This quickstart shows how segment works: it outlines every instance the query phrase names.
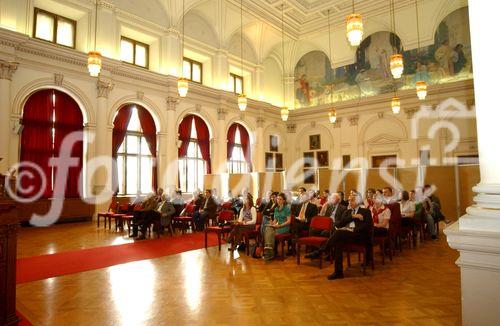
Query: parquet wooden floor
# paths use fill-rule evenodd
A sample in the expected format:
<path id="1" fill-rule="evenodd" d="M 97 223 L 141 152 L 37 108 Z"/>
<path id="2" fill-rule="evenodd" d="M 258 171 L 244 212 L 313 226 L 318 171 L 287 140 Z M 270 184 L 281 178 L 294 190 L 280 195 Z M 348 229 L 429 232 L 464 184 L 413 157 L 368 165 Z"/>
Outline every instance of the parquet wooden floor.
<path id="1" fill-rule="evenodd" d="M 305 258 L 299 267 L 294 258 L 269 263 L 244 256 L 233 259 L 224 246 L 220 253 L 216 247 L 150 260 L 140 261 L 87 272 L 17 285 L 17 309 L 35 325 L 300 325 L 460 325 L 460 274 L 455 262 L 459 254 L 447 246 L 445 236 L 438 241 L 421 243 L 417 249 L 405 250 L 383 267 L 377 254 L 375 272 L 368 270 L 368 276 L 363 276 L 357 264 L 345 272 L 347 279 L 330 281 L 325 278 L 333 269 L 328 262 L 322 270 Z M 112 231 L 96 230 L 95 224 L 66 224 L 47 229 L 22 229 L 19 242 L 19 257 L 97 245 L 106 245 L 126 240 Z"/>

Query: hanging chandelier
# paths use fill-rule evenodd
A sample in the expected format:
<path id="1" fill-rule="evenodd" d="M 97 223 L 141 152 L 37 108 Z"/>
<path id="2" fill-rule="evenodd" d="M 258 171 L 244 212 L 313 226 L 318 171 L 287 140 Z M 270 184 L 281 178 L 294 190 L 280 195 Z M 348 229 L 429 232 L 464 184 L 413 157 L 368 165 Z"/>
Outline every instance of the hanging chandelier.
<path id="1" fill-rule="evenodd" d="M 243 0 L 241 0 L 240 5 L 240 19 L 241 23 L 240 32 L 240 46 L 241 74 L 242 79 L 243 77 L 243 70 L 244 72 L 243 65 Z M 243 91 L 243 84 L 242 87 L 241 94 L 238 94 L 237 100 L 240 111 L 245 111 L 247 106 L 247 100 L 246 96 Z"/>
<path id="2" fill-rule="evenodd" d="M 330 123 L 335 124 L 337 120 L 336 111 L 337 110 L 333 109 L 331 111 L 330 109 L 329 115 L 328 113 Z"/>
<path id="3" fill-rule="evenodd" d="M 425 99 L 427 95 L 427 86 L 426 82 L 421 80 L 416 82 L 416 90 L 417 96 L 419 99 L 420 100 L 425 100 Z"/>
<path id="4" fill-rule="evenodd" d="M 289 113 L 289 109 L 286 107 L 282 107 L 280 112 L 282 121 L 286 122 L 287 120 L 288 122 Z"/>
<path id="5" fill-rule="evenodd" d="M 282 4 L 282 41 L 282 72 L 283 92 L 283 107 L 282 107 L 280 112 L 282 121 L 286 122 L 288 120 L 289 114 L 289 110 L 286 106 L 285 85 L 285 59 L 284 38 L 284 4 Z"/>
<path id="6" fill-rule="evenodd" d="M 346 32 L 347 38 L 351 46 L 359 46 L 362 40 L 363 34 L 363 24 L 362 15 L 355 13 L 354 0 L 352 0 L 352 14 L 348 15 L 346 19 Z"/>
<path id="7" fill-rule="evenodd" d="M 403 56 L 399 53 L 394 53 L 390 58 L 390 67 L 391 73 L 394 79 L 398 79 L 402 76 L 404 69 Z M 392 36 L 393 38 L 396 34 L 395 15 L 394 5 L 394 1 L 392 0 L 390 2 L 390 15 L 391 23 Z M 399 52 L 399 49 L 395 50 Z"/>
<path id="8" fill-rule="evenodd" d="M 416 90 L 417 96 L 419 100 L 425 100 L 425 99 L 427 95 L 427 84 L 425 80 L 422 80 L 422 76 L 420 75 L 418 71 L 417 70 L 417 74 L 418 74 L 420 78 L 416 83 Z M 418 1 L 419 0 L 415 0 L 416 19 L 417 35 L 417 61 L 419 60 L 420 48 L 420 41 L 419 22 Z"/>
<path id="9" fill-rule="evenodd" d="M 401 107 L 400 99 L 395 94 L 393 98 L 392 97 L 391 106 L 392 112 L 395 114 L 399 114 Z"/>
<path id="10" fill-rule="evenodd" d="M 181 57 L 181 75 L 178 79 L 178 93 L 181 98 L 185 98 L 187 95 L 189 87 L 189 83 L 188 79 L 183 76 L 182 62 L 183 60 L 184 54 L 185 32 L 185 0 L 183 0 L 182 17 L 182 36 Z"/>
<path id="11" fill-rule="evenodd" d="M 101 53 L 97 51 L 96 47 L 97 29 L 98 1 L 96 0 L 95 20 L 94 29 L 94 50 L 88 52 L 88 56 L 87 65 L 89 73 L 91 77 L 98 77 L 100 73 L 102 66 L 102 58 Z"/>

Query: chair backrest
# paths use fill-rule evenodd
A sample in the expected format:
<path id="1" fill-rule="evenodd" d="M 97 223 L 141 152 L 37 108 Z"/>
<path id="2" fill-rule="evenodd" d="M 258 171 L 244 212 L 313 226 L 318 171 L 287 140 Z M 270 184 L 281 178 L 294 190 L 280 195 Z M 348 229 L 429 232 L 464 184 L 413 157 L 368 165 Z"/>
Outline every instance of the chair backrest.
<path id="1" fill-rule="evenodd" d="M 257 207 L 261 205 L 262 201 L 262 198 L 259 197 L 259 199 L 258 197 L 255 203 L 255 207 L 256 205 Z"/>
<path id="2" fill-rule="evenodd" d="M 313 217 L 310 224 L 310 228 L 317 230 L 323 231 L 324 230 L 329 231 L 331 230 L 333 225 L 333 221 L 330 217 L 316 216 L 314 217 Z"/>
<path id="3" fill-rule="evenodd" d="M 263 218 L 263 214 L 261 212 L 257 212 L 256 225 L 260 225 L 259 226 L 262 224 Z"/>
<path id="4" fill-rule="evenodd" d="M 186 213 L 187 215 L 191 215 L 194 214 L 195 210 L 195 206 L 196 207 L 194 203 L 193 202 L 189 202 L 186 206 Z"/>
<path id="5" fill-rule="evenodd" d="M 118 212 L 120 213 L 124 213 L 129 211 L 129 205 L 128 203 L 126 204 L 119 204 L 118 208 Z"/>
<path id="6" fill-rule="evenodd" d="M 142 205 L 140 204 L 134 204 L 132 210 L 133 212 L 138 211 L 140 211 L 142 209 Z"/>
<path id="7" fill-rule="evenodd" d="M 222 210 L 230 210 L 232 206 L 232 203 L 228 201 L 229 202 L 224 202 L 222 205 Z"/>
<path id="8" fill-rule="evenodd" d="M 108 209 L 108 212 L 111 212 L 116 213 L 118 210 L 118 203 L 115 199 L 114 201 L 115 198 L 113 198 Z"/>
<path id="9" fill-rule="evenodd" d="M 391 234 L 398 233 L 401 231 L 402 221 L 401 223 L 402 218 L 401 215 L 400 204 L 398 203 L 393 203 L 395 204 L 391 204 L 385 205 L 390 209 L 391 213 L 391 217 L 389 223 L 389 233 Z"/>
<path id="10" fill-rule="evenodd" d="M 234 212 L 231 210 L 222 210 L 219 214 L 218 218 L 220 222 L 221 221 L 232 221 L 234 218 Z"/>

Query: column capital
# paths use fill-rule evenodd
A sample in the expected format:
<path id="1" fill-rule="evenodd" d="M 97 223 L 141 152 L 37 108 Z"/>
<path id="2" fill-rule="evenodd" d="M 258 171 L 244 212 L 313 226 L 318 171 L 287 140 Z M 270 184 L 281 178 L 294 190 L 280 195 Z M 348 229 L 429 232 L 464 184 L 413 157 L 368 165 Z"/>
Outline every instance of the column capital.
<path id="1" fill-rule="evenodd" d="M 167 110 L 168 111 L 175 111 L 176 107 L 179 102 L 179 99 L 177 97 L 169 96 L 166 98 Z"/>
<path id="2" fill-rule="evenodd" d="M 225 120 L 226 116 L 228 112 L 227 110 L 223 108 L 219 108 L 217 111 L 218 116 L 218 120 Z"/>
<path id="3" fill-rule="evenodd" d="M 4 79 L 11 80 L 14 73 L 17 70 L 19 63 L 2 60 L 0 60 L 0 79 Z"/>
<path id="4" fill-rule="evenodd" d="M 405 108 L 404 111 L 408 120 L 411 120 L 414 116 L 417 111 L 418 113 L 418 109 L 416 108 Z"/>
<path id="5" fill-rule="evenodd" d="M 334 128 L 341 128 L 342 119 L 341 117 L 337 117 L 337 119 L 336 121 L 333 125 Z"/>
<path id="6" fill-rule="evenodd" d="M 287 124 L 287 133 L 296 133 L 296 124 Z"/>
<path id="7" fill-rule="evenodd" d="M 257 125 L 258 128 L 262 128 L 264 125 L 265 120 L 262 116 L 258 116 L 256 121 Z"/>
<path id="8" fill-rule="evenodd" d="M 348 119 L 350 123 L 350 126 L 357 126 L 358 124 L 359 119 L 359 115 L 352 115 L 354 116 L 349 116 Z"/>
<path id="9" fill-rule="evenodd" d="M 113 89 L 114 85 L 110 82 L 99 79 L 97 80 L 97 84 L 98 96 L 96 97 L 101 97 L 108 98 L 109 94 L 109 92 Z"/>

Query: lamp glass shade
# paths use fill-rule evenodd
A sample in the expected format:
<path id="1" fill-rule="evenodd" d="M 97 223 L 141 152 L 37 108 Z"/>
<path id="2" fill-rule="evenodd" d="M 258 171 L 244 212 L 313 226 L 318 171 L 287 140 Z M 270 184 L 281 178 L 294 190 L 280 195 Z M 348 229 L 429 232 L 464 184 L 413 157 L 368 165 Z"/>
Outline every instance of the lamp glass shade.
<path id="1" fill-rule="evenodd" d="M 88 54 L 88 58 L 87 65 L 90 76 L 94 77 L 98 77 L 100 73 L 102 66 L 102 57 L 99 51 L 90 51 Z"/>
<path id="2" fill-rule="evenodd" d="M 362 15 L 354 13 L 347 16 L 346 21 L 346 35 L 349 42 L 352 46 L 359 46 L 362 40 L 363 36 L 363 24 Z"/>

